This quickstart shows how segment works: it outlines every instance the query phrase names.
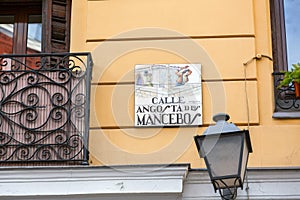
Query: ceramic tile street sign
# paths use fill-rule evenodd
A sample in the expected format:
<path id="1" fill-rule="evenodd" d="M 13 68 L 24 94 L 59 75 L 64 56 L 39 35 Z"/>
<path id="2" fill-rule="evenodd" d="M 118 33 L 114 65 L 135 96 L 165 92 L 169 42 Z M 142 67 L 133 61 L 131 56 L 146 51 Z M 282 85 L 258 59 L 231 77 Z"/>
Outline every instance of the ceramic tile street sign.
<path id="1" fill-rule="evenodd" d="M 191 126 L 202 125 L 202 97 L 201 74 L 201 64 L 144 64 L 135 66 L 135 127 L 156 126 Z"/>

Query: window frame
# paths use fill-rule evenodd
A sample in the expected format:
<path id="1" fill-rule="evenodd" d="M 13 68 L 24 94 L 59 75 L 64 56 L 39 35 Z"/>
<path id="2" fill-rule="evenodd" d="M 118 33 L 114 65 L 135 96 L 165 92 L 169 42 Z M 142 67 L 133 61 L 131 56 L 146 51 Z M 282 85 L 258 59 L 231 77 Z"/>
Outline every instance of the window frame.
<path id="1" fill-rule="evenodd" d="M 65 52 L 65 53 L 70 51 L 70 40 L 71 8 L 72 0 L 4 0 L 0 2 L 0 13 L 4 15 L 5 14 L 14 13 L 17 7 L 19 7 L 18 11 L 24 10 L 24 6 L 33 8 L 38 8 L 38 14 L 42 14 L 42 52 L 47 53 L 60 53 Z M 20 46 L 15 48 L 19 49 L 12 52 L 15 54 L 26 54 L 26 48 L 23 44 Z M 24 30 L 25 27 L 20 27 L 19 32 L 22 28 Z M 23 31 L 23 34 L 27 34 L 27 31 Z M 13 32 L 17 35 L 17 30 Z M 12 42 L 17 43 L 17 40 Z M 14 35 L 14 39 L 16 38 Z M 26 47 L 26 40 L 25 45 Z"/>
<path id="2" fill-rule="evenodd" d="M 272 37 L 273 63 L 274 71 L 278 72 L 281 71 L 286 71 L 288 68 L 287 59 L 287 55 L 286 34 L 285 24 L 284 9 L 284 0 L 270 0 L 270 5 L 271 23 Z"/>
<path id="3" fill-rule="evenodd" d="M 284 88 L 278 89 L 277 86 L 283 78 L 283 74 L 282 71 L 288 71 L 287 53 L 286 34 L 285 20 L 284 11 L 284 0 L 270 0 L 270 10 L 272 45 L 273 66 L 274 92 L 274 108 L 273 118 L 284 119 L 291 119 L 300 118 L 300 111 L 299 106 L 300 99 L 298 99 L 294 96 L 293 98 L 293 87 L 291 86 Z"/>
<path id="4" fill-rule="evenodd" d="M 29 3 L 29 5 L 17 4 L 19 5 L 11 5 L 9 4 L 5 6 L 0 6 L 0 11 L 1 15 L 13 15 L 14 17 L 13 39 L 13 45 L 12 50 L 13 54 L 26 54 L 27 46 L 27 42 L 28 16 L 31 15 L 42 15 L 42 5 L 37 3 L 31 4 L 33 3 Z M 24 6 L 26 7 L 24 10 Z"/>

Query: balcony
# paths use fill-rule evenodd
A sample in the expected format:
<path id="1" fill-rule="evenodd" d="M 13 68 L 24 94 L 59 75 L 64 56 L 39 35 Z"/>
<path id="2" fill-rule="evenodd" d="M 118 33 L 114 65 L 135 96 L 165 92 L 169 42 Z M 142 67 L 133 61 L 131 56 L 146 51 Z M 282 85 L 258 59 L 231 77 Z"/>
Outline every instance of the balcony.
<path id="1" fill-rule="evenodd" d="M 90 92 L 92 61 L 90 53 L 65 53 L 63 54 L 40 54 L 18 55 L 0 55 L 0 63 L 1 67 L 0 76 L 0 165 L 79 165 L 88 163 L 89 112 Z"/>
<path id="2" fill-rule="evenodd" d="M 283 79 L 284 73 L 278 72 L 274 72 L 273 75 L 274 83 L 274 87 L 275 107 L 273 117 L 274 118 L 300 118 L 300 98 L 295 96 L 295 89 L 293 84 L 288 85 L 290 86 L 278 88 L 278 86 L 282 79 Z"/>

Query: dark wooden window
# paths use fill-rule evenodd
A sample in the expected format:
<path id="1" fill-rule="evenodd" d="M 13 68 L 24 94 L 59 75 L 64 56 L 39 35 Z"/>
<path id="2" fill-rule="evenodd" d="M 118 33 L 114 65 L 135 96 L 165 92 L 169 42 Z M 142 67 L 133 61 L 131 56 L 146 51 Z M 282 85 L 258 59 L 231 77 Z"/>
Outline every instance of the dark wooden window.
<path id="1" fill-rule="evenodd" d="M 4 28 L 0 26 L 0 34 L 5 32 L 5 34 L 0 35 L 0 44 L 1 42 L 0 54 L 7 53 L 20 54 L 41 52 L 68 52 L 70 45 L 70 28 L 71 6 L 71 0 L 9 0 L 2 0 L 0 3 L 0 25 L 4 25 Z M 36 46 L 29 38 L 30 36 L 29 31 L 32 27 L 40 25 L 42 30 L 38 30 L 41 37 L 37 39 L 41 41 L 40 48 L 38 51 Z M 30 51 L 28 47 L 30 43 L 36 51 Z M 8 30 L 10 30 L 11 34 L 7 33 Z"/>
<path id="2" fill-rule="evenodd" d="M 32 32 L 34 27 L 31 25 L 41 25 L 41 6 L 37 5 L 32 5 L 21 5 L 20 6 L 16 5 L 12 7 L 11 5 L 5 6 L 0 6 L 1 41 L 2 44 L 0 53 L 6 53 L 23 54 L 27 52 L 32 53 L 41 52 L 41 48 L 39 48 L 41 39 L 41 37 L 37 40 L 34 41 L 29 39 L 31 36 L 33 34 L 28 32 Z"/>
<path id="3" fill-rule="evenodd" d="M 300 15 L 296 14 L 300 11 L 296 9 L 300 7 L 300 1 L 278 0 L 270 0 L 271 21 L 272 39 L 273 65 L 274 71 L 273 75 L 274 81 L 274 104 L 275 106 L 274 111 L 273 118 L 300 118 L 300 98 L 296 97 L 295 92 L 296 88 L 291 84 L 285 87 L 278 87 L 279 84 L 283 77 L 283 71 L 287 71 L 292 64 L 300 61 L 300 59 L 298 60 L 300 53 L 300 49 L 295 47 L 298 41 L 299 41 L 297 31 L 300 31 L 297 24 L 300 19 L 297 20 L 296 17 L 300 18 Z"/>
<path id="4" fill-rule="evenodd" d="M 284 0 L 270 0 L 271 21 L 272 36 L 273 60 L 274 71 L 275 71 L 287 70 L 288 65 L 287 64 L 287 56 L 286 35 L 285 29 L 284 8 Z"/>
<path id="5" fill-rule="evenodd" d="M 300 31 L 299 23 L 300 19 L 300 15 L 299 11 L 300 7 L 300 1 L 282 0 L 270 0 L 271 15 L 272 35 L 273 52 L 274 64 L 274 71 L 284 71 L 289 70 L 292 64 L 300 62 L 300 51 L 299 47 L 300 45 L 300 41 L 299 37 Z"/>
<path id="6" fill-rule="evenodd" d="M 70 31 L 71 9 L 71 0 L 43 0 L 43 38 L 45 38 L 45 42 L 43 48 L 43 52 L 68 52 L 70 47 Z"/>

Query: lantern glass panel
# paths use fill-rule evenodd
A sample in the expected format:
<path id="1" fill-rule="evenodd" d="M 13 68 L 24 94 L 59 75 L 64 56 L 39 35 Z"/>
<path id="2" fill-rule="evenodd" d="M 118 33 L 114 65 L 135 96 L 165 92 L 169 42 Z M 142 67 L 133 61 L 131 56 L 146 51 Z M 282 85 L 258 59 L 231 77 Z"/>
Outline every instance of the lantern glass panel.
<path id="1" fill-rule="evenodd" d="M 229 187 L 234 187 L 232 186 L 240 187 L 240 183 L 237 179 L 236 177 L 232 178 L 218 180 L 215 180 L 214 183 L 216 189 L 225 189 Z"/>
<path id="2" fill-rule="evenodd" d="M 244 182 L 244 178 L 247 164 L 249 153 L 249 148 L 245 137 L 244 141 L 243 156 L 242 160 L 241 173 L 241 177 L 242 183 Z"/>
<path id="3" fill-rule="evenodd" d="M 223 177 L 226 182 L 226 176 L 233 176 L 237 177 L 238 176 L 240 160 L 241 152 L 241 147 L 243 140 L 243 134 L 222 134 L 218 137 L 212 136 L 206 136 L 202 143 L 201 149 L 204 150 L 206 162 L 207 167 L 210 173 L 212 179 L 218 179 L 218 177 Z M 232 184 L 233 180 L 228 179 L 229 183 L 227 184 Z"/>

